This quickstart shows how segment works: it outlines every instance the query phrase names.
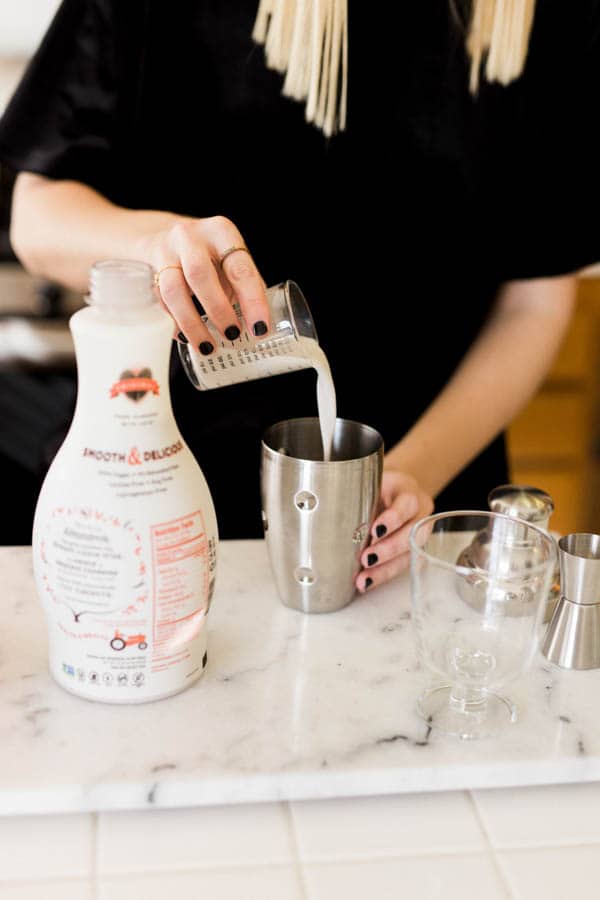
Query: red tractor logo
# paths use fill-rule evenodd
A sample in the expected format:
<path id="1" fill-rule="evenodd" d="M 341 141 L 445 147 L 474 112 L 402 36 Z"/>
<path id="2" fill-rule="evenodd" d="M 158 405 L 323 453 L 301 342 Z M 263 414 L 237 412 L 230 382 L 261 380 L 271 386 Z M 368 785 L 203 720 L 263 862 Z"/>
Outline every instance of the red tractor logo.
<path id="1" fill-rule="evenodd" d="M 147 649 L 146 636 L 142 634 L 127 636 L 120 633 L 117 629 L 113 638 L 110 642 L 111 648 L 117 651 L 122 651 L 127 647 L 136 645 L 141 650 Z"/>

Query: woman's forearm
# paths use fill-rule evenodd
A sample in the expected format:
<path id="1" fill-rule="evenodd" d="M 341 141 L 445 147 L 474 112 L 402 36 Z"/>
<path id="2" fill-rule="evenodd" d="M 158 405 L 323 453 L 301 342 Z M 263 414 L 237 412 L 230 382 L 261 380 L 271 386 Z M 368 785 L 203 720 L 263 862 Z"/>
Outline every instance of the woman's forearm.
<path id="1" fill-rule="evenodd" d="M 90 266 L 100 258 L 127 258 L 135 254 L 137 243 L 146 235 L 168 227 L 180 218 L 171 213 L 148 210 L 129 210 L 116 206 L 90 187 L 75 181 L 54 180 L 24 172 L 19 175 L 15 185 L 11 223 L 11 241 L 15 252 L 25 267 L 34 274 L 49 278 L 79 291 L 86 290 Z"/>
<path id="2" fill-rule="evenodd" d="M 510 282 L 502 288 L 490 319 L 445 388 L 402 440 L 387 454 L 385 466 L 412 474 L 424 489 L 434 497 L 511 421 L 540 386 L 559 348 L 569 322 L 574 302 L 576 280 L 574 276 Z"/>
<path id="3" fill-rule="evenodd" d="M 75 181 L 53 180 L 29 173 L 21 173 L 16 181 L 12 211 L 11 238 L 15 251 L 28 270 L 81 291 L 87 288 L 89 268 L 96 260 L 109 258 L 141 260 L 153 266 L 160 278 L 158 286 L 163 305 L 173 318 L 174 337 L 191 343 L 207 356 L 214 352 L 214 338 L 194 304 L 192 295 L 199 297 L 212 323 L 224 338 L 235 341 L 240 336 L 242 324 L 231 301 L 239 303 L 243 317 L 257 336 L 269 331 L 270 313 L 263 280 L 249 252 L 231 253 L 232 248 L 246 250 L 246 241 L 234 223 L 220 214 L 198 219 L 162 211 L 125 209 L 114 204 L 88 186 Z"/>

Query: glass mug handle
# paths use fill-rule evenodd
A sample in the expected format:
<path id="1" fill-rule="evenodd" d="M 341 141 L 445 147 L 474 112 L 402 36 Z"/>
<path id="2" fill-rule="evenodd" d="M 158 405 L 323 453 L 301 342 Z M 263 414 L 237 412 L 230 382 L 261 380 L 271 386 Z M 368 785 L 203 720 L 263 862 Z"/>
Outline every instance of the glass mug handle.
<path id="1" fill-rule="evenodd" d="M 188 344 L 178 342 L 177 347 L 184 371 L 196 389 L 204 390 L 262 377 L 294 368 L 288 363 L 284 368 L 271 361 L 268 366 L 269 371 L 264 371 L 267 360 L 291 358 L 300 361 L 301 353 L 294 355 L 294 347 L 302 337 L 319 343 L 313 319 L 306 300 L 299 286 L 294 281 L 288 280 L 265 289 L 271 317 L 271 330 L 264 338 L 257 338 L 250 332 L 237 304 L 233 305 L 242 324 L 242 335 L 234 342 L 229 342 L 220 335 L 206 315 L 201 317 L 214 338 L 215 351 L 206 358 Z M 294 367 L 303 368 L 303 364 Z"/>

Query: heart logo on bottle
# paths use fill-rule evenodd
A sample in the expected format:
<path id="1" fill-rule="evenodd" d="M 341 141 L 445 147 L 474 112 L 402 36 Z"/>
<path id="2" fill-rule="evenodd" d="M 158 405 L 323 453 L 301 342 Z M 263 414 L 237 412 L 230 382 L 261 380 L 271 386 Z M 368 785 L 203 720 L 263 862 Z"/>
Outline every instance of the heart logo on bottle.
<path id="1" fill-rule="evenodd" d="M 124 394 L 130 399 L 135 402 L 139 402 L 149 391 L 158 396 L 159 392 L 159 385 L 152 377 L 152 372 L 148 367 L 135 370 L 131 369 L 124 370 L 121 374 L 119 381 L 112 385 L 110 392 L 110 397 L 115 397 L 120 394 Z"/>
<path id="2" fill-rule="evenodd" d="M 126 381 L 133 379 L 137 380 L 143 378 L 151 379 L 151 370 L 148 368 L 144 368 L 139 370 L 126 370 L 121 373 L 121 380 Z M 138 402 L 147 393 L 150 388 L 146 389 L 128 389 L 123 392 L 132 400 Z"/>

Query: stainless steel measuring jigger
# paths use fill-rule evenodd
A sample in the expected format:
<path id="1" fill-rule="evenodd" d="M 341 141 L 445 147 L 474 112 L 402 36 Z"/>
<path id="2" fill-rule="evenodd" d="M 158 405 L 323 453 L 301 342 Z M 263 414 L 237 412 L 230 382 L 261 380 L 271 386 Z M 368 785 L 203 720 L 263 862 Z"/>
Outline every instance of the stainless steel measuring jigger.
<path id="1" fill-rule="evenodd" d="M 567 669 L 587 669 L 600 667 L 600 535 L 588 533 L 574 533 L 562 537 L 558 542 L 560 562 L 560 573 L 561 595 L 545 636 L 542 651 L 550 662 Z"/>

